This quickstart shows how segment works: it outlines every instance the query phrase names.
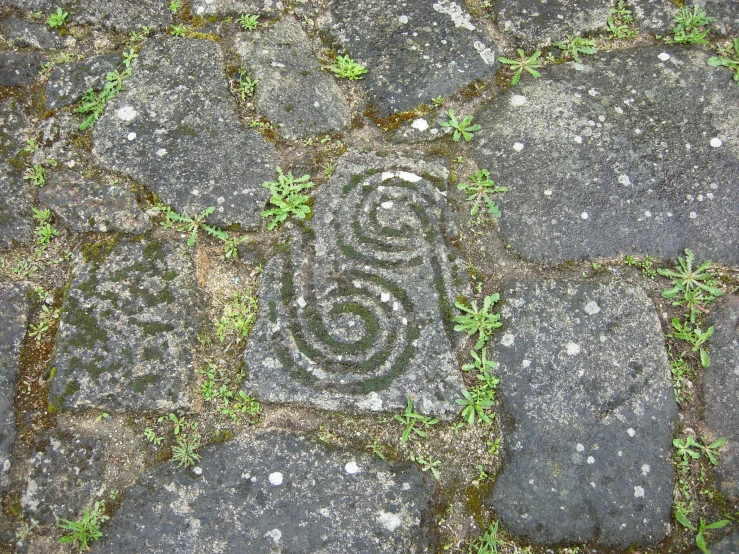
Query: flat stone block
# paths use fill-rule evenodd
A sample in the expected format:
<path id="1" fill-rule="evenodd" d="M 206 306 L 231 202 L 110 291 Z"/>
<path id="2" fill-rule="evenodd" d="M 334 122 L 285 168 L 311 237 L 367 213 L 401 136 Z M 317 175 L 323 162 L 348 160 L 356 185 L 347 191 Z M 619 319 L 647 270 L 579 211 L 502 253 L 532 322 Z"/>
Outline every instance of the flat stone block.
<path id="1" fill-rule="evenodd" d="M 46 110 L 54 110 L 68 106 L 80 100 L 89 88 L 99 92 L 105 86 L 107 73 L 115 70 L 121 64 L 121 57 L 116 54 L 93 57 L 79 62 L 57 65 L 52 69 L 46 89 Z"/>
<path id="2" fill-rule="evenodd" d="M 46 57 L 40 54 L 6 51 L 0 53 L 0 86 L 23 86 L 28 85 L 34 82 L 38 76 L 43 63 L 46 62 Z"/>

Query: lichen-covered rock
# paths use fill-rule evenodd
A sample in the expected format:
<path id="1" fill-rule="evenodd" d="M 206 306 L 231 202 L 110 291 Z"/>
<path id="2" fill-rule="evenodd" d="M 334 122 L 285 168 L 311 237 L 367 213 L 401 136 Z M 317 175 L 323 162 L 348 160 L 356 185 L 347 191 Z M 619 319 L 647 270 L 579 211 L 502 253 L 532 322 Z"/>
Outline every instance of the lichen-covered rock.
<path id="1" fill-rule="evenodd" d="M 17 172 L 10 170 L 5 166 L 0 172 L 0 248 L 6 248 L 11 246 L 15 243 L 23 243 L 31 239 L 33 229 L 32 220 L 32 200 L 26 183 Z"/>
<path id="2" fill-rule="evenodd" d="M 39 49 L 60 49 L 63 45 L 63 40 L 59 34 L 49 29 L 41 23 L 37 23 L 22 19 L 13 15 L 0 22 L 0 34 L 7 41 L 15 46 L 21 47 L 32 46 Z"/>
<path id="3" fill-rule="evenodd" d="M 52 365 L 57 368 L 50 392 L 50 402 L 60 408 L 72 410 L 96 409 L 108 411 L 136 410 L 163 412 L 191 408 L 196 380 L 192 350 L 197 334 L 197 291 L 194 266 L 189 249 L 184 245 L 152 240 L 114 245 L 114 239 L 94 245 L 87 245 L 77 257 L 70 287 L 63 304 L 63 311 L 57 336 L 57 348 Z"/>
<path id="4" fill-rule="evenodd" d="M 503 329 L 490 340 L 490 357 L 498 362 L 500 403 L 504 437 L 504 467 L 496 480 L 489 504 L 512 534 L 542 544 L 595 542 L 608 548 L 658 544 L 670 529 L 673 476 L 671 444 L 677 411 L 659 318 L 645 292 L 626 284 L 579 284 L 560 281 L 514 281 L 505 286 L 501 310 Z"/>
<path id="5" fill-rule="evenodd" d="M 26 138 L 24 131 L 29 127 L 29 123 L 18 100 L 13 97 L 4 101 L 0 102 L 0 162 L 5 170 L 8 167 L 3 164 L 15 157 L 19 153 Z"/>
<path id="6" fill-rule="evenodd" d="M 108 72 L 114 71 L 119 64 L 120 58 L 117 54 L 94 57 L 75 63 L 57 65 L 53 68 L 46 89 L 46 110 L 54 110 L 76 103 L 91 88 L 95 91 L 100 91 L 106 83 L 106 76 Z"/>
<path id="7" fill-rule="evenodd" d="M 6 51 L 0 53 L 0 86 L 22 86 L 30 84 L 36 80 L 46 59 L 42 54 Z"/>
<path id="8" fill-rule="evenodd" d="M 543 69 L 541 79 L 522 79 L 520 84 L 489 102 L 474 118 L 482 127 L 472 144 L 477 165 L 489 169 L 493 180 L 510 190 L 499 200 L 503 214 L 499 225 L 505 240 L 527 260 L 559 263 L 571 259 L 611 257 L 636 251 L 673 259 L 687 247 L 693 249 L 698 257 L 731 264 L 739 260 L 739 159 L 739 90 L 728 71 L 705 65 L 710 53 L 702 49 L 673 46 L 649 46 L 583 57 L 583 64 L 568 63 Z"/>
<path id="9" fill-rule="evenodd" d="M 237 17 L 246 14 L 258 14 L 265 17 L 276 18 L 284 9 L 283 3 L 279 0 L 191 0 L 191 6 L 190 10 L 192 14 L 204 17 L 211 16 L 233 16 Z"/>
<path id="10" fill-rule="evenodd" d="M 133 66 L 133 73 L 125 82 L 125 90 L 108 104 L 105 115 L 94 126 L 94 151 L 103 166 L 110 170 L 124 172 L 153 189 L 162 200 L 180 213 L 193 216 L 211 206 L 218 208 L 208 221 L 221 226 L 236 223 L 249 227 L 259 227 L 263 221 L 260 215 L 270 195 L 260 184 L 273 179 L 277 160 L 275 149 L 256 131 L 244 128 L 238 120 L 234 98 L 230 94 L 226 80 L 220 48 L 213 41 L 171 38 L 148 40 Z"/>
<path id="11" fill-rule="evenodd" d="M 107 186 L 99 184 L 71 171 L 59 170 L 49 174 L 48 184 L 39 191 L 38 201 L 49 207 L 65 221 L 74 231 L 83 232 L 101 231 L 99 232 L 116 231 L 134 234 L 144 233 L 153 227 L 150 218 L 137 206 L 135 194 L 117 186 Z"/>
<path id="12" fill-rule="evenodd" d="M 454 351 L 459 337 L 453 330 L 453 303 L 458 294 L 465 292 L 464 274 L 445 242 L 454 231 L 443 192 L 449 170 L 433 161 L 427 162 L 352 152 L 341 157 L 334 177 L 315 194 L 313 219 L 292 229 L 289 251 L 272 259 L 265 268 L 260 296 L 260 316 L 249 338 L 244 358 L 249 373 L 244 388 L 264 401 L 311 404 L 331 410 L 374 411 L 403 409 L 410 394 L 418 411 L 450 418 L 458 412 L 455 402 L 462 385 Z"/>
<path id="13" fill-rule="evenodd" d="M 357 552 L 365 554 L 419 554 L 432 552 L 432 497 L 435 487 L 427 481 L 417 467 L 407 464 L 390 463 L 369 455 L 332 448 L 287 432 L 273 430 L 211 446 L 201 452 L 198 474 L 166 463 L 144 474 L 136 485 L 125 494 L 121 505 L 106 527 L 104 536 L 94 550 L 99 553 L 130 554 L 142 552 L 196 552 L 204 554 L 220 554 L 287 552 L 338 554 Z"/>
<path id="14" fill-rule="evenodd" d="M 328 5 L 334 20 L 325 26 L 325 31 L 333 37 L 354 60 L 366 66 L 368 72 L 362 82 L 368 91 L 373 109 L 382 117 L 411 109 L 438 96 L 449 96 L 475 80 L 492 75 L 498 67 L 497 48 L 478 28 L 462 2 L 443 0 L 432 2 L 398 2 L 394 0 L 351 1 L 345 0 L 332 0 Z"/>
<path id="15" fill-rule="evenodd" d="M 331 76 L 323 70 L 312 52 L 310 42 L 298 22 L 291 18 L 286 18 L 263 32 L 250 33 L 238 41 L 237 50 L 249 72 L 250 77 L 258 79 L 255 96 L 255 101 L 258 111 L 276 125 L 279 133 L 289 139 L 341 130 L 350 124 L 350 109 L 339 87 Z"/>

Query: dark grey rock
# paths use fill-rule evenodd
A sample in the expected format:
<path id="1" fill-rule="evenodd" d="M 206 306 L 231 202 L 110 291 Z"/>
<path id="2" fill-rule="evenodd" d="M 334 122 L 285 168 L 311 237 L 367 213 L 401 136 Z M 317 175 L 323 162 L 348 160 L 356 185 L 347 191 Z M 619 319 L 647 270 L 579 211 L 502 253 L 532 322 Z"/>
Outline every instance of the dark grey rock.
<path id="1" fill-rule="evenodd" d="M 0 22 L 0 33 L 7 41 L 11 42 L 16 46 L 25 47 L 29 45 L 39 49 L 60 49 L 63 45 L 63 40 L 59 34 L 50 30 L 44 24 L 32 22 L 15 16 L 11 16 Z"/>
<path id="2" fill-rule="evenodd" d="M 704 427 L 713 440 L 723 437 L 728 440 L 720 452 L 719 464 L 716 469 L 718 489 L 733 502 L 739 502 L 739 296 L 733 295 L 718 301 L 712 309 L 709 325 L 714 325 L 714 333 L 709 342 L 710 366 L 704 370 L 701 384 L 704 409 Z"/>
<path id="3" fill-rule="evenodd" d="M 233 16 L 237 17 L 246 14 L 258 14 L 264 17 L 274 18 L 281 14 L 284 8 L 283 3 L 279 0 L 191 0 L 191 13 L 202 17 L 213 16 Z"/>
<path id="4" fill-rule="evenodd" d="M 0 53 L 0 86 L 23 86 L 32 83 L 38 76 L 41 70 L 42 64 L 46 62 L 46 57 L 41 54 L 33 53 L 25 53 L 5 51 Z"/>
<path id="5" fill-rule="evenodd" d="M 4 101 L 0 102 L 0 163 L 5 162 L 15 157 L 20 153 L 26 139 L 25 130 L 30 127 L 29 123 L 23 111 L 21 104 L 13 97 Z M 7 169 L 6 165 L 3 169 Z"/>
<path id="6" fill-rule="evenodd" d="M 668 0 L 633 0 L 630 4 L 634 19 L 640 31 L 664 36 L 672 34 L 670 32 L 674 26 L 673 20 L 679 9 L 677 6 Z"/>
<path id="7" fill-rule="evenodd" d="M 722 0 L 696 0 L 685 5 L 691 6 L 696 4 L 703 7 L 709 17 L 715 17 L 716 21 L 712 25 L 713 32 L 720 35 L 735 36 L 739 33 L 739 2 Z"/>
<path id="8" fill-rule="evenodd" d="M 44 524 L 56 524 L 60 518 L 77 520 L 82 511 L 92 504 L 92 500 L 101 495 L 104 490 L 104 444 L 99 440 L 67 431 L 53 431 L 36 440 L 35 453 L 31 459 L 24 491 L 21 498 L 21 504 L 26 516 Z"/>
<path id="9" fill-rule="evenodd" d="M 165 203 L 170 204 L 180 213 L 194 215 L 213 205 L 218 208 L 208 221 L 221 226 L 237 222 L 248 227 L 262 226 L 260 214 L 269 199 L 269 192 L 260 185 L 265 181 L 273 180 L 277 159 L 275 149 L 256 131 L 244 128 L 237 119 L 235 100 L 230 94 L 218 45 L 210 41 L 176 38 L 150 39 L 142 49 L 125 86 L 126 90 L 108 104 L 105 115 L 94 126 L 94 152 L 107 169 L 124 172 L 153 189 Z"/>
<path id="10" fill-rule="evenodd" d="M 134 243 L 119 243 L 111 252 L 112 240 L 87 249 L 88 261 L 78 254 L 70 287 L 63 304 L 63 311 L 57 336 L 57 348 L 52 365 L 58 368 L 50 389 L 50 401 L 61 408 L 73 410 L 98 409 L 107 411 L 140 410 L 164 412 L 191 408 L 196 381 L 192 348 L 197 336 L 197 291 L 194 266 L 189 249 L 183 244 L 174 245 L 157 240 Z"/>
<path id="11" fill-rule="evenodd" d="M 29 241 L 33 233 L 32 212 L 32 199 L 25 182 L 17 172 L 3 168 L 0 172 L 0 248 L 6 248 L 11 246 L 15 243 L 23 243 Z"/>
<path id="12" fill-rule="evenodd" d="M 252 78 L 258 79 L 255 95 L 255 103 L 258 111 L 276 125 L 279 133 L 284 137 L 291 140 L 304 136 L 342 130 L 348 126 L 351 120 L 351 111 L 339 87 L 331 76 L 323 70 L 313 54 L 308 38 L 298 22 L 291 18 L 285 18 L 266 31 L 245 34 L 237 43 L 237 50 Z"/>
<path id="13" fill-rule="evenodd" d="M 8 476 L 11 466 L 11 454 L 16 434 L 16 420 L 13 406 L 20 363 L 20 356 L 22 344 L 25 334 L 28 315 L 30 304 L 23 286 L 17 285 L 1 285 L 0 290 L 0 311 L 3 315 L 3 321 L 0 325 L 0 493 L 4 493 L 8 483 Z"/>
<path id="14" fill-rule="evenodd" d="M 607 30 L 607 19 L 614 3 L 610 0 L 580 0 L 575 4 L 568 0 L 551 0 L 547 1 L 533 0 L 494 0 L 492 11 L 499 27 L 505 32 L 513 34 L 522 48 L 530 55 L 534 49 L 545 46 L 564 38 L 566 34 L 584 34 Z"/>
<path id="15" fill-rule="evenodd" d="M 503 471 L 497 477 L 489 502 L 510 532 L 538 544 L 581 543 L 592 541 L 609 547 L 658 544 L 670 529 L 673 476 L 671 457 L 676 408 L 660 323 L 653 305 L 642 290 L 623 284 L 580 284 L 561 281 L 513 281 L 506 286 L 501 309 L 503 328 L 491 341 L 491 358 L 499 362 L 501 412 L 505 438 Z"/>
<path id="16" fill-rule="evenodd" d="M 736 530 L 715 544 L 709 539 L 708 544 L 711 554 L 739 554 L 739 531 Z M 695 554 L 698 554 L 700 551 L 696 549 Z"/>
<path id="17" fill-rule="evenodd" d="M 166 463 L 146 473 L 134 487 L 125 494 L 122 504 L 108 524 L 104 535 L 94 552 L 125 554 L 137 552 L 196 552 L 206 554 L 266 553 L 275 552 L 341 554 L 350 552 L 399 554 L 432 552 L 432 515 L 430 506 L 435 487 L 426 481 L 417 467 L 407 464 L 389 463 L 366 454 L 336 449 L 283 431 L 266 431 L 254 437 L 243 436 L 231 442 L 214 445 L 203 450 L 199 475 Z"/>
<path id="18" fill-rule="evenodd" d="M 71 171 L 61 170 L 49 174 L 47 185 L 39 190 L 38 201 L 49 207 L 65 221 L 73 230 L 78 232 L 109 231 L 120 231 L 126 233 L 139 234 L 150 230 L 153 226 L 149 218 L 138 206 L 134 194 L 120 187 L 101 185 Z"/>
<path id="19" fill-rule="evenodd" d="M 497 47 L 478 28 L 462 2 L 439 0 L 435 2 L 398 2 L 394 0 L 355 1 L 335 0 L 329 4 L 334 23 L 325 25 L 325 29 L 355 61 L 366 66 L 368 72 L 362 82 L 368 90 L 373 110 L 381 117 L 413 108 L 438 96 L 449 96 L 473 81 L 493 74 L 499 65 L 497 58 Z"/>
<path id="20" fill-rule="evenodd" d="M 79 62 L 55 66 L 52 71 L 46 89 L 46 110 L 55 110 L 72 104 L 80 100 L 90 87 L 96 91 L 101 91 L 106 82 L 106 74 L 115 70 L 120 63 L 121 58 L 117 54 L 93 57 Z"/>
<path id="21" fill-rule="evenodd" d="M 459 337 L 453 332 L 452 311 L 456 296 L 465 292 L 462 272 L 445 243 L 444 231 L 453 233 L 454 223 L 448 216 L 444 195 L 448 170 L 441 164 L 352 152 L 341 157 L 335 175 L 315 194 L 313 219 L 307 224 L 295 226 L 291 232 L 290 251 L 271 259 L 265 269 L 260 293 L 258 321 L 248 340 L 244 359 L 249 369 L 245 389 L 264 401 L 309 403 L 330 410 L 374 411 L 403 409 L 409 393 L 418 411 L 451 419 L 458 411 L 455 401 L 462 386 L 454 351 Z"/>
<path id="22" fill-rule="evenodd" d="M 482 126 L 472 143 L 477 164 L 490 170 L 492 179 L 510 190 L 499 200 L 503 214 L 499 224 L 504 237 L 526 260 L 561 262 L 570 259 L 609 257 L 637 251 L 674 259 L 687 246 L 700 258 L 734 264 L 739 257 L 739 157 L 739 90 L 728 71 L 705 65 L 710 53 L 697 48 L 654 46 L 587 56 L 581 64 L 569 63 L 544 69 L 540 80 L 523 77 L 520 84 L 483 107 L 474 120 Z"/>

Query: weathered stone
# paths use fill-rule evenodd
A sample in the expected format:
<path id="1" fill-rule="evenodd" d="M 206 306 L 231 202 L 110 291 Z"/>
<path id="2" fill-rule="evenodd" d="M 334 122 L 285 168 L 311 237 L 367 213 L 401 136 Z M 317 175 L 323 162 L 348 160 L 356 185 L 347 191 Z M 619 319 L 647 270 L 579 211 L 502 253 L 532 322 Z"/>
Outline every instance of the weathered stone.
<path id="1" fill-rule="evenodd" d="M 492 11 L 498 24 L 504 32 L 513 34 L 522 48 L 528 51 L 545 46 L 564 38 L 566 34 L 583 34 L 607 30 L 607 19 L 614 2 L 610 0 L 579 0 L 575 6 L 570 0 L 551 0 L 545 3 L 538 0 L 494 0 Z"/>
<path id="2" fill-rule="evenodd" d="M 109 411 L 135 410 L 170 411 L 191 408 L 196 381 L 192 349 L 197 333 L 197 291 L 194 266 L 189 249 L 183 244 L 171 244 L 156 240 L 134 243 L 120 243 L 111 250 L 112 240 L 88 246 L 76 258 L 74 275 L 63 305 L 63 312 L 57 336 L 58 347 L 52 365 L 58 368 L 50 389 L 50 401 L 62 408 L 73 410 L 94 409 Z"/>
<path id="3" fill-rule="evenodd" d="M 205 17 L 214 15 L 217 16 L 240 16 L 244 14 L 258 14 L 265 17 L 275 18 L 284 10 L 283 3 L 279 0 L 191 0 L 191 14 Z"/>
<path id="4" fill-rule="evenodd" d="M 11 16 L 0 22 L 0 33 L 6 40 L 17 46 L 22 47 L 31 46 L 41 49 L 60 49 L 63 45 L 63 40 L 59 34 L 50 30 L 41 23 L 37 23 L 22 19 L 15 16 Z"/>
<path id="5" fill-rule="evenodd" d="M 31 239 L 33 229 L 32 218 L 32 199 L 26 184 L 17 172 L 3 168 L 0 172 L 0 248 L 6 248 L 11 246 L 15 243 L 23 243 Z"/>
<path id="6" fill-rule="evenodd" d="M 705 65 L 710 53 L 697 48 L 654 46 L 583 57 L 584 64 L 567 63 L 542 70 L 542 79 L 522 78 L 521 83 L 485 106 L 474 119 L 482 126 L 472 145 L 478 166 L 490 169 L 492 179 L 510 190 L 499 200 L 503 214 L 499 224 L 504 238 L 527 260 L 561 262 L 570 259 L 608 257 L 637 251 L 674 259 L 687 246 L 700 258 L 731 263 L 739 261 L 739 157 L 739 92 L 728 71 Z"/>
<path id="7" fill-rule="evenodd" d="M 704 8 L 708 16 L 716 18 L 716 21 L 711 24 L 712 31 L 721 35 L 736 36 L 739 32 L 739 3 L 735 1 L 729 2 L 722 0 L 695 0 L 695 2 L 685 5 L 698 5 Z"/>
<path id="8" fill-rule="evenodd" d="M 641 32 L 655 33 L 663 36 L 669 34 L 674 25 L 673 20 L 679 9 L 677 6 L 668 0 L 655 1 L 651 0 L 633 0 L 630 5 L 635 22 Z"/>
<path id="9" fill-rule="evenodd" d="M 46 88 L 46 110 L 53 110 L 73 104 L 82 98 L 89 88 L 99 92 L 106 83 L 106 74 L 115 70 L 120 61 L 120 57 L 115 54 L 94 57 L 79 62 L 54 66 Z"/>
<path id="10" fill-rule="evenodd" d="M 42 64 L 46 61 L 46 57 L 40 54 L 32 53 L 9 52 L 0 52 L 0 86 L 23 86 L 32 83 L 38 76 L 41 70 Z"/>
<path id="11" fill-rule="evenodd" d="M 672 440 L 676 408 L 661 328 L 655 309 L 643 290 L 624 284 L 579 284 L 560 281 L 515 281 L 508 284 L 502 296 L 502 331 L 491 340 L 491 358 L 501 363 L 497 369 L 505 440 L 503 470 L 498 476 L 489 502 L 504 524 L 515 536 L 523 536 L 538 544 L 595 542 L 612 547 L 658 544 L 669 530 L 672 501 Z"/>
<path id="12" fill-rule="evenodd" d="M 334 22 L 324 28 L 346 51 L 354 60 L 365 65 L 368 71 L 363 82 L 369 93 L 373 109 L 380 117 L 411 109 L 438 96 L 449 96 L 473 81 L 493 74 L 499 65 L 497 61 L 497 48 L 477 27 L 462 3 L 449 0 L 439 0 L 435 2 L 398 2 L 394 0 L 353 1 L 333 0 L 329 5 Z"/>
<path id="13" fill-rule="evenodd" d="M 711 540 L 708 540 L 711 554 L 735 554 L 739 553 L 739 530 L 736 530 L 715 544 L 711 544 Z M 698 554 L 700 551 L 696 549 L 695 554 Z"/>
<path id="14" fill-rule="evenodd" d="M 11 98 L 0 103 L 0 153 L 1 161 L 5 162 L 15 157 L 19 152 L 25 139 L 25 131 L 29 124 L 20 104 L 16 99 Z"/>
<path id="15" fill-rule="evenodd" d="M 444 230 L 453 234 L 454 222 L 448 217 L 445 198 L 440 191 L 446 190 L 447 168 L 435 163 L 351 152 L 341 157 L 335 175 L 315 195 L 313 220 L 293 227 L 289 251 L 272 259 L 265 268 L 260 296 L 260 316 L 248 340 L 244 357 L 249 375 L 244 387 L 264 401 L 308 403 L 331 410 L 375 411 L 404 409 L 407 394 L 412 395 L 417 410 L 450 419 L 458 411 L 454 401 L 462 387 L 454 351 L 459 339 L 453 330 L 452 309 L 456 295 L 465 292 L 462 272 L 445 243 Z"/>
<path id="16" fill-rule="evenodd" d="M 96 551 L 102 553 L 130 554 L 144 551 L 216 553 L 320 552 L 324 554 L 344 554 L 350 552 L 398 554 L 431 552 L 431 499 L 435 487 L 426 481 L 418 468 L 408 464 L 389 463 L 374 457 L 334 448 L 282 431 L 266 431 L 254 437 L 243 436 L 231 442 L 214 445 L 203 450 L 199 475 L 166 464 L 149 471 L 124 497 L 122 504 L 108 524 Z"/>
<path id="17" fill-rule="evenodd" d="M 346 128 L 351 120 L 350 108 L 334 79 L 323 70 L 313 54 L 308 38 L 298 22 L 291 18 L 286 18 L 263 32 L 248 33 L 238 40 L 237 50 L 249 71 L 249 75 L 259 81 L 256 87 L 255 100 L 258 111 L 277 125 L 278 133 L 291 140 L 304 136 L 331 132 Z"/>
<path id="18" fill-rule="evenodd" d="M 76 520 L 83 510 L 91 505 L 91 501 L 102 494 L 104 487 L 104 445 L 96 439 L 65 431 L 54 431 L 39 438 L 36 442 L 36 452 L 30 460 L 30 467 L 21 501 L 25 515 L 41 523 L 56 524 L 60 518 Z"/>
<path id="19" fill-rule="evenodd" d="M 181 213 L 192 216 L 213 205 L 218 208 L 208 221 L 221 225 L 237 222 L 249 227 L 261 226 L 260 214 L 269 199 L 269 192 L 261 186 L 262 182 L 274 179 L 274 171 L 277 161 L 275 149 L 256 131 L 244 128 L 238 121 L 234 97 L 230 95 L 223 67 L 222 54 L 217 44 L 206 40 L 171 38 L 150 39 L 141 50 L 123 92 L 109 103 L 105 114 L 94 126 L 94 151 L 103 166 L 111 170 L 124 172 L 152 188 L 162 200 Z"/>
<path id="20" fill-rule="evenodd" d="M 3 321 L 0 327 L 0 493 L 4 493 L 8 483 L 8 475 L 11 465 L 10 458 L 16 434 L 16 422 L 13 404 L 16 391 L 17 378 L 20 364 L 20 355 L 22 343 L 25 335 L 27 321 L 30 305 L 23 286 L 18 285 L 1 285 L 0 290 L 0 311 L 3 315 Z"/>
<path id="21" fill-rule="evenodd" d="M 712 311 L 709 324 L 714 326 L 714 333 L 709 342 L 710 366 L 704 370 L 701 383 L 704 408 L 704 427 L 713 440 L 723 437 L 727 439 L 725 446 L 720 450 L 719 464 L 716 469 L 718 489 L 733 502 L 739 502 L 739 296 L 733 295 L 719 301 Z"/>
<path id="22" fill-rule="evenodd" d="M 39 191 L 39 201 L 53 210 L 76 232 L 108 231 L 118 231 L 135 234 L 143 233 L 153 228 L 149 217 L 137 206 L 135 194 L 117 186 L 107 186 L 96 183 L 72 171 L 60 170 L 49 174 L 48 184 Z"/>

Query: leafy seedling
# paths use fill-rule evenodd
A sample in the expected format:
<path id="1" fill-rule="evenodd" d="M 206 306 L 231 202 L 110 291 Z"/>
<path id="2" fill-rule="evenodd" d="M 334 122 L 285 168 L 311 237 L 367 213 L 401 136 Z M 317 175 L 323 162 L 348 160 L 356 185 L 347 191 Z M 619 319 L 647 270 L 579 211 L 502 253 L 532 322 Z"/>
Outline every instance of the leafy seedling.
<path id="1" fill-rule="evenodd" d="M 239 77 L 236 91 L 240 96 L 242 100 L 245 100 L 247 96 L 251 96 L 254 94 L 255 88 L 259 81 L 258 79 L 253 80 L 246 74 L 246 70 L 243 69 L 239 71 Z"/>
<path id="2" fill-rule="evenodd" d="M 454 129 L 453 140 L 457 143 L 463 137 L 467 142 L 471 141 L 473 136 L 472 134 L 480 129 L 480 125 L 471 125 L 473 117 L 471 115 L 466 117 L 460 122 L 456 117 L 454 111 L 450 108 L 447 113 L 450 120 L 438 123 L 443 127 L 449 127 Z"/>
<path id="3" fill-rule="evenodd" d="M 174 16 L 178 13 L 182 6 L 182 0 L 172 0 L 169 4 L 169 9 Z"/>
<path id="4" fill-rule="evenodd" d="M 200 458 L 200 456 L 195 452 L 200 445 L 200 436 L 196 433 L 189 437 L 184 434 L 177 438 L 177 445 L 172 447 L 172 462 L 177 464 L 178 467 L 187 467 L 196 465 Z"/>
<path id="5" fill-rule="evenodd" d="M 508 192 L 508 188 L 496 185 L 494 181 L 491 180 L 489 171 L 485 169 L 480 169 L 475 174 L 468 176 L 470 183 L 460 183 L 457 188 L 467 195 L 467 200 L 473 204 L 470 213 L 473 216 L 477 215 L 482 205 L 485 205 L 488 214 L 495 218 L 501 218 L 501 213 L 499 207 L 489 196 L 491 194 Z"/>
<path id="6" fill-rule="evenodd" d="M 739 82 L 739 38 L 734 38 L 732 44 L 725 52 L 728 56 L 733 48 L 734 51 L 732 57 L 712 57 L 707 60 L 707 64 L 712 67 L 727 67 L 734 72 L 733 80 Z"/>
<path id="7" fill-rule="evenodd" d="M 725 519 L 709 524 L 705 524 L 705 521 L 701 518 L 698 528 L 691 524 L 691 523 L 684 514 L 676 511 L 676 520 L 685 527 L 696 533 L 695 541 L 696 545 L 701 551 L 704 554 L 711 554 L 707 547 L 706 541 L 703 533 L 708 530 L 723 528 L 725 526 L 729 524 L 729 520 Z"/>
<path id="8" fill-rule="evenodd" d="M 438 423 L 438 419 L 424 416 L 414 411 L 412 401 L 409 395 L 407 395 L 407 405 L 404 413 L 401 415 L 396 414 L 394 418 L 405 426 L 404 430 L 401 437 L 401 442 L 404 443 L 408 441 L 412 433 L 415 433 L 417 436 L 425 438 L 428 434 L 424 431 L 432 425 Z M 416 426 L 417 424 L 424 425 L 424 430 Z"/>
<path id="9" fill-rule="evenodd" d="M 103 502 L 96 501 L 92 510 L 85 509 L 81 521 L 72 521 L 65 519 L 61 519 L 58 526 L 69 533 L 62 537 L 57 541 L 62 544 L 69 543 L 74 544 L 79 546 L 80 550 L 87 550 L 89 547 L 89 542 L 94 540 L 97 541 L 102 537 L 102 533 L 100 529 L 100 524 L 108 520 L 110 517 L 104 514 L 105 506 Z"/>
<path id="10" fill-rule="evenodd" d="M 356 62 L 347 55 L 343 56 L 337 56 L 334 64 L 328 67 L 328 69 L 337 75 L 342 78 L 346 78 L 350 80 L 358 80 L 363 79 L 363 75 L 367 73 L 367 70 L 365 66 Z"/>
<path id="11" fill-rule="evenodd" d="M 527 58 L 523 49 L 516 49 L 521 59 L 515 60 L 502 56 L 498 58 L 501 63 L 510 65 L 514 73 L 511 84 L 515 86 L 519 82 L 522 72 L 525 70 L 535 78 L 538 78 L 542 75 L 535 69 L 542 67 L 539 58 L 541 55 L 541 50 L 536 50 L 532 56 L 528 57 Z"/>
<path id="12" fill-rule="evenodd" d="M 714 331 L 713 325 L 703 332 L 699 327 L 692 328 L 688 323 L 682 324 L 679 318 L 673 318 L 671 322 L 674 330 L 673 336 L 678 339 L 688 341 L 692 346 L 692 352 L 699 352 L 701 364 L 704 368 L 710 367 L 710 359 L 708 354 L 703 347 L 706 342 L 712 335 Z"/>
<path id="13" fill-rule="evenodd" d="M 705 262 L 694 269 L 694 253 L 689 249 L 685 249 L 685 258 L 678 256 L 678 266 L 673 270 L 659 269 L 658 273 L 673 280 L 673 287 L 663 291 L 662 296 L 666 298 L 675 299 L 674 305 L 685 305 L 689 310 L 690 323 L 694 323 L 698 313 L 703 311 L 702 306 L 712 301 L 723 294 L 721 289 L 716 286 L 715 278 L 708 272 L 711 265 L 711 260 Z"/>
<path id="14" fill-rule="evenodd" d="M 187 34 L 187 29 L 185 25 L 180 23 L 180 24 L 175 25 L 171 26 L 170 31 L 170 35 L 172 36 L 179 37 L 183 37 Z"/>
<path id="15" fill-rule="evenodd" d="M 565 54 L 570 56 L 577 62 L 581 62 L 579 55 L 584 54 L 591 55 L 597 53 L 597 49 L 595 47 L 595 41 L 591 39 L 587 39 L 579 36 L 571 35 L 566 35 L 564 40 L 553 43 L 554 46 L 563 50 Z"/>
<path id="16" fill-rule="evenodd" d="M 680 44 L 709 44 L 706 38 L 710 29 L 708 28 L 711 22 L 715 21 L 715 18 L 708 17 L 705 11 L 696 4 L 692 11 L 688 6 L 679 9 L 678 13 L 673 21 L 674 25 L 673 32 L 673 42 Z"/>
<path id="17" fill-rule="evenodd" d="M 499 294 L 496 293 L 490 296 L 486 296 L 484 300 L 482 309 L 478 309 L 476 302 L 473 300 L 469 306 L 456 301 L 455 306 L 465 314 L 454 317 L 455 327 L 455 331 L 465 331 L 469 337 L 479 332 L 478 341 L 474 347 L 477 351 L 484 346 L 491 335 L 493 330 L 502 326 L 500 319 L 500 315 L 491 313 L 492 306 L 499 300 Z"/>
<path id="18" fill-rule="evenodd" d="M 261 212 L 261 217 L 270 218 L 267 228 L 272 231 L 278 225 L 286 220 L 289 215 L 294 215 L 300 219 L 306 219 L 311 211 L 309 203 L 311 198 L 301 192 L 316 186 L 310 180 L 310 175 L 305 175 L 296 179 L 290 171 L 286 176 L 278 165 L 278 180 L 274 182 L 265 182 L 261 185 L 270 191 L 272 195 L 269 202 L 276 207 Z"/>
<path id="19" fill-rule="evenodd" d="M 470 554 L 498 554 L 498 546 L 501 545 L 497 537 L 498 529 L 498 521 L 492 523 L 482 536 L 477 539 L 472 545 L 472 549 L 470 550 Z"/>
<path id="20" fill-rule="evenodd" d="M 439 472 L 437 468 L 441 465 L 441 461 L 437 460 L 428 460 L 422 456 L 413 452 L 410 455 L 410 459 L 420 464 L 422 472 L 430 471 L 433 475 L 436 480 L 439 480 L 440 476 Z"/>
<path id="21" fill-rule="evenodd" d="M 258 26 L 259 14 L 243 14 L 237 19 L 237 23 L 245 30 L 256 30 Z"/>
<path id="22" fill-rule="evenodd" d="M 624 39 L 628 39 L 635 38 L 638 34 L 636 30 L 631 27 L 634 23 L 631 10 L 628 9 L 624 0 L 618 0 L 616 7 L 610 9 L 610 15 L 607 19 L 607 23 L 608 29 L 613 38 Z"/>
<path id="23" fill-rule="evenodd" d="M 52 13 L 47 20 L 46 23 L 50 28 L 58 28 L 64 26 L 68 17 L 68 12 L 63 11 L 62 7 L 58 7 L 56 13 Z"/>
<path id="24" fill-rule="evenodd" d="M 40 187 L 44 185 L 46 181 L 46 176 L 44 168 L 41 165 L 35 164 L 28 168 L 27 168 L 23 175 L 23 180 L 29 180 L 35 185 Z"/>

